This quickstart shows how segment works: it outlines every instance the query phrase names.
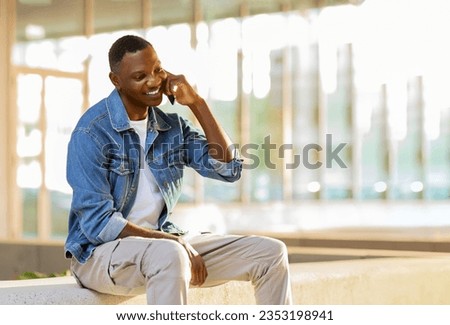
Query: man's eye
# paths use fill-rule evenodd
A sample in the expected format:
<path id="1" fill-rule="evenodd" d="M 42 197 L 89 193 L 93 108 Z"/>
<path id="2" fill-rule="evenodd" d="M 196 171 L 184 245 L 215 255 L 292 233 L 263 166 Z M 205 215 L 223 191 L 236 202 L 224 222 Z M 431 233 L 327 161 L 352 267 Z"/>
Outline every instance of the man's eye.
<path id="1" fill-rule="evenodd" d="M 140 75 L 142 74 L 135 76 L 135 79 L 139 81 L 139 80 L 143 80 L 145 77 L 145 75 Z"/>

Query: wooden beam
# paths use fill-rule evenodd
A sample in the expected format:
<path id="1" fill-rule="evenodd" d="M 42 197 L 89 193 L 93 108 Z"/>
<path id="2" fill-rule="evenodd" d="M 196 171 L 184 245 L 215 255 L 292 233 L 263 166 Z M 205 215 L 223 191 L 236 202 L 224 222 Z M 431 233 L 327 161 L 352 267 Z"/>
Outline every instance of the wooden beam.
<path id="1" fill-rule="evenodd" d="M 90 36 L 94 34 L 95 33 L 94 14 L 94 0 L 84 0 L 84 28 L 85 36 Z"/>
<path id="2" fill-rule="evenodd" d="M 42 149 L 38 158 L 41 168 L 41 179 L 42 179 L 37 200 L 37 235 L 40 240 L 46 240 L 50 238 L 51 234 L 51 204 L 49 195 L 49 191 L 46 186 L 45 182 L 47 169 L 46 168 L 46 148 L 47 126 L 46 109 L 45 105 L 46 87 L 45 78 L 43 78 L 43 87 L 41 93 L 41 102 L 39 124 L 39 129 L 41 130 L 42 138 Z"/>
<path id="3" fill-rule="evenodd" d="M 141 10 L 142 28 L 145 30 L 151 27 L 152 27 L 152 0 L 142 0 L 141 7 L 142 7 Z"/>
<path id="4" fill-rule="evenodd" d="M 0 44 L 3 44 L 0 48 L 0 83 L 0 116 L 3 116 L 0 120 L 0 225 L 0 238 L 6 238 L 10 239 L 20 237 L 22 232 L 22 217 L 19 191 L 16 182 L 17 165 L 16 146 L 16 112 L 14 101 L 16 97 L 15 80 L 13 77 L 11 66 L 11 54 L 13 45 L 15 41 L 16 29 L 16 0 L 5 0 L 0 2 Z"/>

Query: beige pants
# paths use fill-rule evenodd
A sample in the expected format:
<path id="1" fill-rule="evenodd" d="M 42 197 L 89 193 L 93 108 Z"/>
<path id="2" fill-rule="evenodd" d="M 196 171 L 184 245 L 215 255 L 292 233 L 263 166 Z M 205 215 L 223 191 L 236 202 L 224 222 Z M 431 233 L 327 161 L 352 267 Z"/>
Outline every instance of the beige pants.
<path id="1" fill-rule="evenodd" d="M 160 239 L 152 239 L 137 237 L 129 237 L 104 244 L 96 248 L 90 259 L 84 264 L 80 264 L 73 257 L 72 262 L 72 272 L 80 285 L 100 292 L 119 295 L 133 295 L 147 293 L 147 304 L 169 304 L 174 305 L 187 303 L 187 293 L 191 275 L 188 255 L 183 247 L 175 241 Z M 219 285 L 231 280 L 246 281 L 251 281 L 255 289 L 255 296 L 257 304 L 269 305 L 288 304 L 292 303 L 288 260 L 286 246 L 280 241 L 262 236 L 243 236 L 203 234 L 193 237 L 188 240 L 195 249 L 203 256 L 208 272 L 208 277 L 202 287 L 209 287 Z"/>

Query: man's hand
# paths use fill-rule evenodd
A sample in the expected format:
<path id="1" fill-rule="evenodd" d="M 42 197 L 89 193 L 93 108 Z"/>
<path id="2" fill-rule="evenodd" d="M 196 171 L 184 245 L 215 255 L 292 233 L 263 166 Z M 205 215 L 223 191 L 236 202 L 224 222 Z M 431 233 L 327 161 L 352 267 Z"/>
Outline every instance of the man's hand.
<path id="1" fill-rule="evenodd" d="M 165 81 L 164 89 L 164 93 L 168 96 L 173 95 L 178 103 L 182 105 L 192 105 L 197 102 L 200 98 L 196 91 L 194 89 L 189 83 L 183 75 L 175 75 L 167 71 L 166 70 L 167 77 Z"/>
<path id="2" fill-rule="evenodd" d="M 174 96 L 176 101 L 180 104 L 188 106 L 196 117 L 205 133 L 209 146 L 211 156 L 217 160 L 224 162 L 230 162 L 234 157 L 235 159 L 234 152 L 235 146 L 221 126 L 214 117 L 209 107 L 203 98 L 199 96 L 183 75 L 175 75 L 167 71 L 165 71 L 167 75 L 164 86 L 164 93 L 168 96 Z"/>
<path id="3" fill-rule="evenodd" d="M 206 266 L 202 257 L 190 244 L 183 241 L 180 242 L 186 250 L 190 259 L 191 265 L 191 279 L 190 284 L 194 286 L 199 286 L 203 285 L 208 275 L 207 271 Z"/>

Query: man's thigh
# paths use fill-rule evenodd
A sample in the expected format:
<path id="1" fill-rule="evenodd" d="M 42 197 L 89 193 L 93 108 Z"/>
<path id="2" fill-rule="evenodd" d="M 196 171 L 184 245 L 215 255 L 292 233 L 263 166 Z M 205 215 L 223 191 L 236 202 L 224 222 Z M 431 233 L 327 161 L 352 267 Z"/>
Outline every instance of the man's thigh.
<path id="1" fill-rule="evenodd" d="M 72 262 L 72 272 L 82 286 L 101 292 L 106 293 L 124 295 L 130 295 L 141 294 L 145 292 L 145 277 L 142 271 L 142 267 L 144 255 L 148 254 L 152 254 L 153 266 L 156 274 L 159 261 L 163 261 L 165 240 L 160 240 L 138 237 L 129 237 L 113 241 L 99 246 L 94 250 L 93 254 L 84 265 L 76 262 Z"/>
<path id="2" fill-rule="evenodd" d="M 263 267 L 277 255 L 280 254 L 282 244 L 278 241 L 267 237 L 259 236 L 224 235 L 205 234 L 192 237 L 189 241 L 191 244 L 203 258 L 206 264 L 208 272 L 208 276 L 204 286 L 212 286 L 221 284 L 231 280 L 244 281 L 253 280 L 252 276 L 260 272 L 259 268 Z"/>

